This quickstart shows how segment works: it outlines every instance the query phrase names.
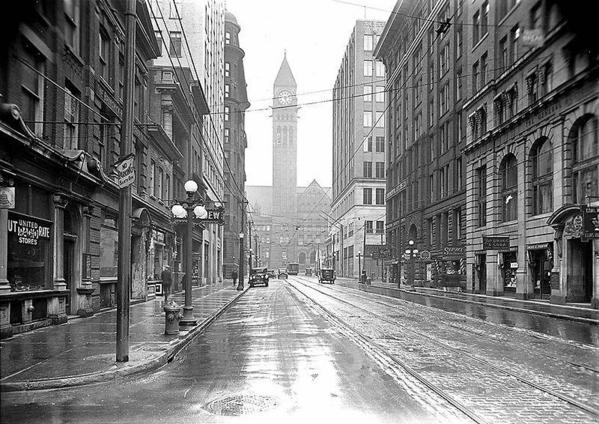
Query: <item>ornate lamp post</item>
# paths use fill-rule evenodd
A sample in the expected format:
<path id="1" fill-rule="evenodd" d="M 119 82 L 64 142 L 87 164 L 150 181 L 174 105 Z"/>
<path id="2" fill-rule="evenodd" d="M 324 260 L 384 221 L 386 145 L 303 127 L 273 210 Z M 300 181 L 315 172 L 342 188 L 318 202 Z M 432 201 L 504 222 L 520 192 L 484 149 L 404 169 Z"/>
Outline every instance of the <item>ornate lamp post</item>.
<path id="1" fill-rule="evenodd" d="M 207 212 L 201 200 L 194 199 L 196 193 L 198 189 L 198 184 L 192 180 L 188 180 L 184 185 L 187 196 L 185 200 L 173 205 L 171 209 L 173 216 L 180 219 L 186 219 L 185 243 L 184 256 L 185 282 L 185 304 L 183 308 L 183 317 L 180 322 L 180 326 L 192 326 L 197 324 L 197 320 L 193 317 L 192 294 L 192 276 L 193 272 L 192 268 L 193 224 L 193 220 L 194 216 L 199 219 L 206 218 Z"/>
<path id="2" fill-rule="evenodd" d="M 405 250 L 405 252 L 408 256 L 409 264 L 410 268 L 409 273 L 409 282 L 411 286 L 414 286 L 415 270 L 415 262 L 414 264 L 415 257 L 419 252 L 417 248 L 414 248 L 414 244 L 415 244 L 413 240 L 408 240 L 409 248 Z"/>

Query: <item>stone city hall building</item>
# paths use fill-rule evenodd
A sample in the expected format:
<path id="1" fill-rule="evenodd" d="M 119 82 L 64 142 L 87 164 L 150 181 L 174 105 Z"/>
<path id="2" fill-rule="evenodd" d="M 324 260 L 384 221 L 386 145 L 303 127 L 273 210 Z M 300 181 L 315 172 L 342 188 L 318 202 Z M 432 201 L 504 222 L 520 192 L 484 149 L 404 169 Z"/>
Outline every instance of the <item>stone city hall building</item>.
<path id="1" fill-rule="evenodd" d="M 105 307 L 114 306 L 117 280 L 119 191 L 115 176 L 115 164 L 119 157 L 124 94 L 125 2 L 114 0 L 21 2 L 13 9 L 1 31 L 0 60 L 0 259 L 0 330 L 3 337 L 37 327 L 67 321 L 67 315 L 89 315 Z M 152 60 L 160 56 L 162 48 L 152 26 L 151 11 L 144 0 L 138 0 L 135 57 L 133 152 L 136 175 L 132 188 L 132 274 L 131 299 L 146 299 L 160 289 L 159 275 L 165 263 L 173 266 L 177 283 L 182 259 L 181 236 L 175 231 L 170 212 L 173 199 L 184 199 L 183 182 L 190 178 L 202 183 L 201 156 L 198 125 L 193 116 L 209 113 L 202 87 L 193 78 L 189 69 L 153 65 Z M 170 39 L 169 54 L 180 55 L 181 43 Z M 200 229 L 193 237 L 202 245 L 202 233 Z M 191 85 L 179 84 L 178 80 L 193 80 Z"/>
<path id="2" fill-rule="evenodd" d="M 597 37 L 593 29 L 596 25 L 597 7 L 590 2 L 569 6 L 566 2 L 521 0 L 504 0 L 493 2 L 476 0 L 468 4 L 466 21 L 474 24 L 464 28 L 464 44 L 469 51 L 466 82 L 469 98 L 463 109 L 467 122 L 467 136 L 464 151 L 466 157 L 467 287 L 479 293 L 501 295 L 511 291 L 519 298 L 544 297 L 553 302 L 582 302 L 599 308 L 599 241 L 590 217 L 585 225 L 587 205 L 598 205 L 599 149 L 598 121 L 599 117 L 598 52 Z"/>

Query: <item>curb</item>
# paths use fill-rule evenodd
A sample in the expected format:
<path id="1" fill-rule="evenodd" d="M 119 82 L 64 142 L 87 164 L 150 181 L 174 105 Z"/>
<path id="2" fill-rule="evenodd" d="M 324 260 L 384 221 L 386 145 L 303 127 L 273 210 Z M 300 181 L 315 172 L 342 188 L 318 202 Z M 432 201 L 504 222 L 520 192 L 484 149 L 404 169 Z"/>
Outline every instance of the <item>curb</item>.
<path id="1" fill-rule="evenodd" d="M 358 287 L 359 290 L 394 298 L 401 298 L 398 294 L 402 292 L 417 295 L 424 297 L 429 297 L 459 302 L 472 304 L 524 313 L 533 314 L 559 319 L 568 320 L 588 324 L 599 324 L 598 320 L 570 315 L 561 314 L 554 312 L 540 311 L 532 309 L 522 308 L 507 305 L 503 305 L 492 303 L 482 302 L 466 299 L 462 299 L 455 297 L 447 297 L 415 290 L 400 289 L 392 288 L 385 288 L 381 287 L 381 289 L 395 291 L 399 296 L 379 292 L 376 287 Z M 403 299 L 408 301 L 408 299 Z"/>
<path id="2" fill-rule="evenodd" d="M 246 286 L 243 291 L 239 292 L 235 297 L 197 325 L 193 327 L 185 334 L 176 339 L 166 351 L 144 363 L 120 369 L 103 371 L 69 377 L 13 382 L 0 383 L 0 392 L 11 392 L 40 390 L 62 388 L 87 385 L 119 379 L 118 378 L 151 371 L 161 367 L 172 361 L 177 354 L 182 350 L 197 336 L 206 329 L 221 315 L 242 296 L 248 291 Z"/>

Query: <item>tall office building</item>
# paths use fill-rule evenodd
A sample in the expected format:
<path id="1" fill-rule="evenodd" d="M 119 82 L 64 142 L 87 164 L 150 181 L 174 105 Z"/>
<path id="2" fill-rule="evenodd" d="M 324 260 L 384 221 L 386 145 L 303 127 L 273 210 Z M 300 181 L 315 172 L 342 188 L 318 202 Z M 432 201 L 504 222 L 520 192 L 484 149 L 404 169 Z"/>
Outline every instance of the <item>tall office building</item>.
<path id="1" fill-rule="evenodd" d="M 169 66 L 177 68 L 188 68 L 192 71 L 189 79 L 196 80 L 203 89 L 210 113 L 201 122 L 201 134 L 191 134 L 197 141 L 200 150 L 187 155 L 186 159 L 190 162 L 191 173 L 185 178 L 197 180 L 205 190 L 208 202 L 221 202 L 224 197 L 224 173 L 223 144 L 224 124 L 230 117 L 230 112 L 224 102 L 224 46 L 226 42 L 224 1 L 219 0 L 157 0 L 150 3 L 154 26 L 154 30 L 162 48 L 161 57 L 153 61 L 156 66 Z M 194 247 L 194 274 L 204 283 L 211 283 L 222 279 L 222 258 L 223 228 L 217 224 L 207 224 L 201 238 Z M 179 81 L 185 84 L 193 81 Z"/>
<path id="2" fill-rule="evenodd" d="M 332 250 L 335 254 L 337 274 L 345 276 L 358 276 L 360 266 L 373 278 L 381 278 L 381 269 L 373 258 L 363 259 L 367 246 L 384 245 L 385 211 L 385 75 L 383 63 L 373 58 L 373 51 L 384 28 L 384 22 L 372 21 L 357 21 L 346 48 L 333 90 L 333 130 L 332 221 Z"/>
<path id="3" fill-rule="evenodd" d="M 470 46 L 466 46 L 463 41 L 466 28 L 466 9 L 471 2 L 421 1 L 398 1 L 381 37 L 375 54 L 385 62 L 387 73 L 387 137 L 389 141 L 387 159 L 387 235 L 395 263 L 392 268 L 395 282 L 399 284 L 400 278 L 417 284 L 434 281 L 440 285 L 465 285 L 465 195 L 463 150 L 465 137 L 462 107 L 465 101 L 464 76 L 469 73 L 466 67 Z M 418 249 L 417 257 L 405 257 L 406 249 Z"/>
<path id="4" fill-rule="evenodd" d="M 243 59 L 245 54 L 240 46 L 239 37 L 240 27 L 235 16 L 227 10 L 225 17 L 225 85 L 225 105 L 228 109 L 230 114 L 225 122 L 223 140 L 225 158 L 229 166 L 224 168 L 226 185 L 224 198 L 225 204 L 224 251 L 224 276 L 230 278 L 232 270 L 238 270 L 239 262 L 240 243 L 239 232 L 246 232 L 242 227 L 242 216 L 245 212 L 244 196 L 245 190 L 245 150 L 247 146 L 247 139 L 245 131 L 245 111 L 250 105 L 247 95 L 245 75 Z"/>

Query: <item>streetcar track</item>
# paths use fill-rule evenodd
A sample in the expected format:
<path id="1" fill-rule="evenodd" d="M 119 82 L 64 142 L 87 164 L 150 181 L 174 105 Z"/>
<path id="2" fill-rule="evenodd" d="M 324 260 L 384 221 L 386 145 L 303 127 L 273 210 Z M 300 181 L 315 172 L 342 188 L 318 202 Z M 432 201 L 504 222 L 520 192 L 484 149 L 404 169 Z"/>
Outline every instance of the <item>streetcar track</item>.
<path id="1" fill-rule="evenodd" d="M 399 366 L 412 377 L 422 384 L 428 389 L 444 400 L 458 410 L 472 421 L 479 424 L 485 424 L 489 422 L 481 417 L 465 405 L 457 400 L 412 369 L 395 355 L 391 354 L 384 348 L 367 336 L 341 320 L 327 308 L 320 304 L 310 296 L 291 284 L 285 286 L 289 291 L 291 287 L 312 303 L 312 307 L 321 311 L 327 318 L 346 330 L 352 333 L 354 338 L 352 340 L 358 344 L 362 349 L 369 350 L 378 357 L 383 357 L 390 360 L 394 363 Z"/>
<path id="2" fill-rule="evenodd" d="M 593 407 L 580 402 L 566 395 L 561 394 L 552 389 L 547 388 L 528 379 L 520 376 L 512 371 L 506 370 L 496 366 L 461 349 L 450 346 L 422 333 L 411 329 L 407 326 L 401 324 L 397 321 L 393 321 L 379 315 L 375 314 L 367 309 L 319 289 L 311 284 L 306 284 L 300 276 L 297 283 L 324 295 L 375 316 L 379 319 L 387 323 L 395 326 L 399 326 L 403 329 L 422 337 L 430 341 L 434 344 L 459 354 L 464 355 L 473 360 L 500 374 L 504 374 L 516 379 L 522 383 L 554 397 L 579 409 L 591 415 L 599 417 L 599 411 Z M 352 293 L 351 294 L 363 299 L 389 307 L 389 304 L 363 296 Z M 307 280 L 311 283 L 313 281 Z"/>
<path id="3" fill-rule="evenodd" d="M 363 295 L 358 289 L 349 288 L 353 296 L 387 307 L 393 307 L 399 304 L 407 305 L 412 303 L 403 299 L 392 298 L 392 300 L 396 302 L 395 304 L 388 301 L 379 300 Z M 556 356 L 550 355 L 539 349 L 538 348 L 536 354 L 568 365 L 584 369 L 599 375 L 599 369 L 587 364 L 579 363 L 567 360 Z M 451 327 L 459 331 L 466 333 L 471 333 L 480 336 L 481 334 L 476 331 L 477 330 L 464 328 L 454 324 L 447 324 Z M 301 279 L 312 283 L 312 281 L 301 276 L 295 276 Z M 548 336 L 540 337 L 534 334 L 531 336 L 544 340 Z M 376 293 L 369 293 L 379 297 L 384 297 L 386 296 Z M 486 322 L 487 324 L 496 325 L 498 324 Z M 595 349 L 597 347 L 593 346 L 589 347 Z M 583 344 L 583 346 L 588 347 L 590 346 Z M 331 291 L 336 291 L 331 288 Z"/>

